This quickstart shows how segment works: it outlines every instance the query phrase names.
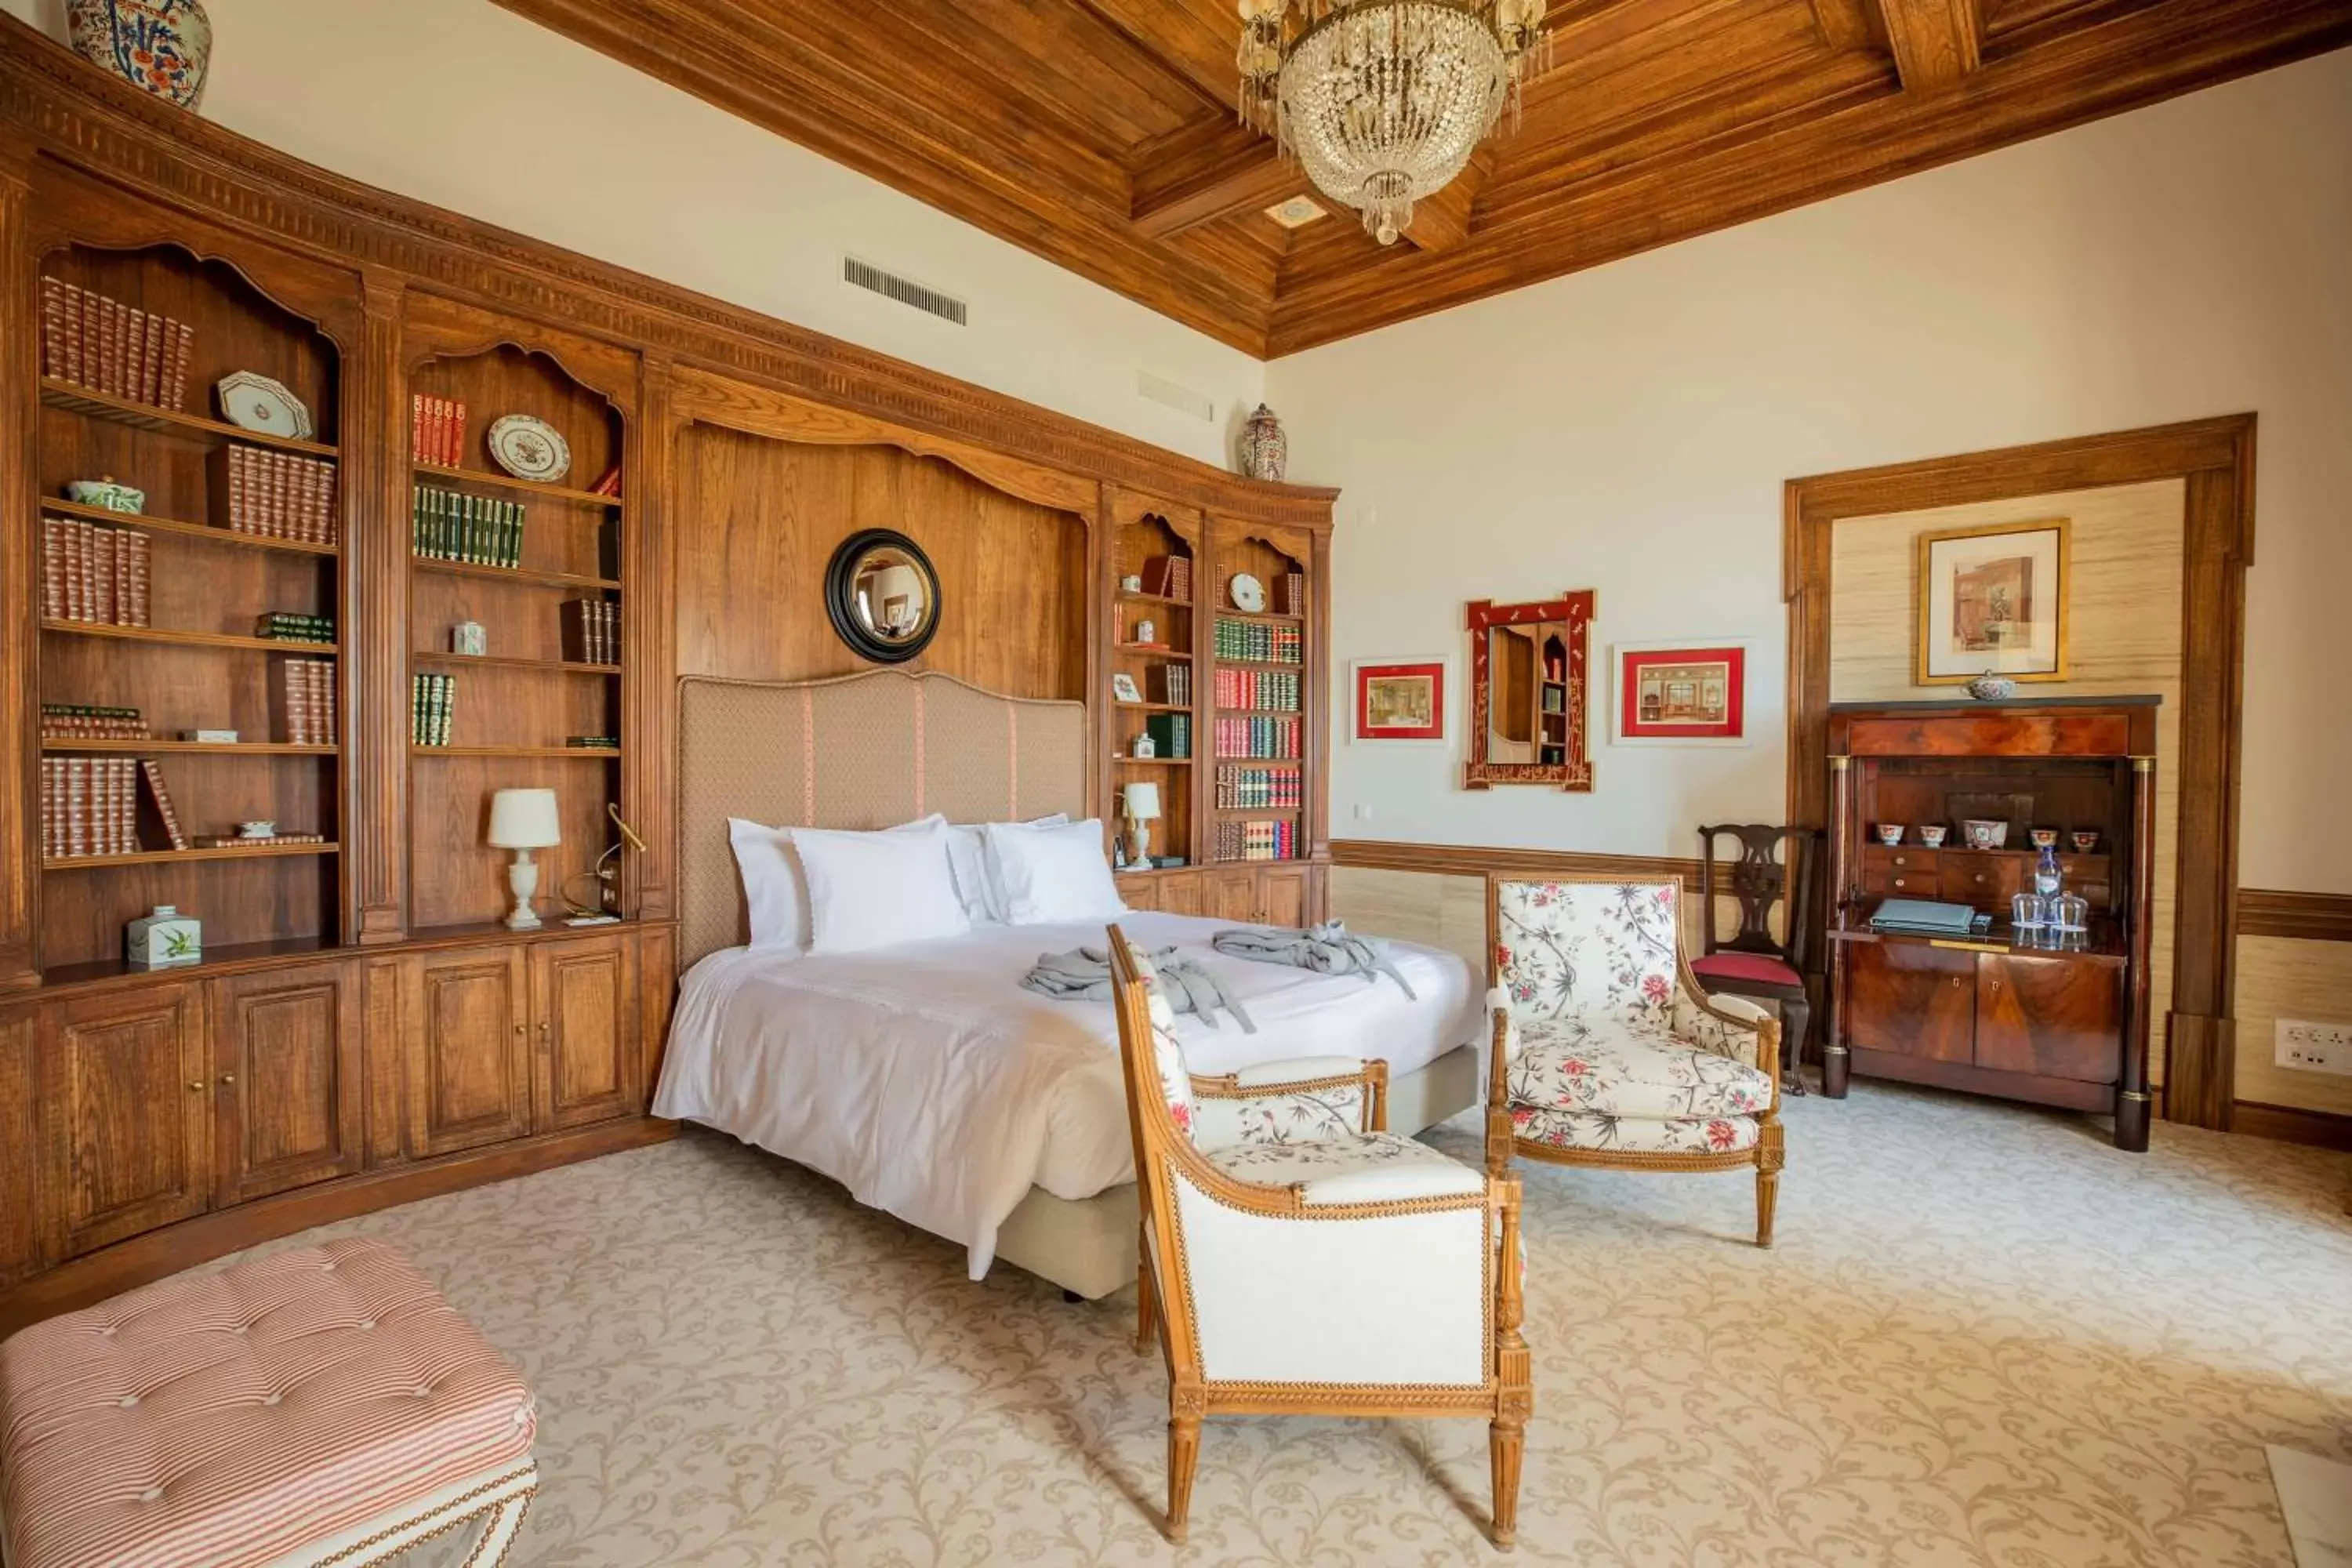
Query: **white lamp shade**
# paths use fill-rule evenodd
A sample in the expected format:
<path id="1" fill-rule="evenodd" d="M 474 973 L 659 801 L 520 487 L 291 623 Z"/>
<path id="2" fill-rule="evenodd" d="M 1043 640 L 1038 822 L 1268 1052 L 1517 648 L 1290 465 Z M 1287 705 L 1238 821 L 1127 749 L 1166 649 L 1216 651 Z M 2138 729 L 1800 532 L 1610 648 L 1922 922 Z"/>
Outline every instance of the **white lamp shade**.
<path id="1" fill-rule="evenodd" d="M 1125 813 L 1130 818 L 1140 821 L 1157 820 L 1161 815 L 1160 786 L 1156 782 L 1137 782 L 1124 785 L 1123 799 Z"/>
<path id="2" fill-rule="evenodd" d="M 557 792 L 551 788 L 520 788 L 497 790 L 492 802 L 488 843 L 496 848 L 532 849 L 557 846 L 561 841 Z"/>

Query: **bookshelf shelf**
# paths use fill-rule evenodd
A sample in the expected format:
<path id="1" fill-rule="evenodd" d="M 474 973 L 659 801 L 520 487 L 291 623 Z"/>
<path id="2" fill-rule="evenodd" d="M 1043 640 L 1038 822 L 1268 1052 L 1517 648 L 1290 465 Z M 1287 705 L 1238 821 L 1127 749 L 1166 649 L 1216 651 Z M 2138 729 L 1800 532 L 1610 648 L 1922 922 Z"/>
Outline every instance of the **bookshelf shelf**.
<path id="1" fill-rule="evenodd" d="M 560 746 L 486 746 L 458 745 L 438 746 L 413 744 L 410 754 L 416 757 L 458 759 L 476 758 L 523 758 L 606 761 L 617 759 L 624 753 L 620 748 Z"/>
<path id="2" fill-rule="evenodd" d="M 339 546 L 268 536 L 142 514 L 125 513 L 70 501 L 44 499 L 40 504 L 41 513 L 113 526 L 137 528 L 150 532 L 215 543 L 331 558 L 341 554 Z"/>
<path id="3" fill-rule="evenodd" d="M 44 869 L 50 872 L 79 871 L 137 866 L 162 866 L 185 863 L 327 857 L 340 854 L 340 844 L 329 842 L 313 844 L 268 845 L 247 847 L 226 847 L 147 851 L 127 855 L 77 857 L 44 861 Z"/>
<path id="4" fill-rule="evenodd" d="M 590 677 L 609 677 L 623 674 L 623 666 L 569 660 L 482 655 L 467 655 L 439 651 L 417 651 L 409 655 L 413 663 L 449 668 L 480 668 L 546 672 Z"/>
<path id="5" fill-rule="evenodd" d="M 337 447 L 265 434 L 206 417 L 158 407 L 45 377 L 41 383 L 41 402 L 47 406 L 132 428 L 212 444 L 240 443 L 331 459 L 339 457 Z"/>
<path id="6" fill-rule="evenodd" d="M 154 739 L 89 739 L 82 740 L 47 740 L 40 743 L 44 754 L 206 755 L 266 757 L 281 756 L 337 756 L 341 750 L 339 746 L 285 742 L 198 742 Z"/>
<path id="7" fill-rule="evenodd" d="M 1112 760 L 1116 765 L 1129 767 L 1155 768 L 1190 768 L 1198 759 L 1191 757 L 1178 758 L 1144 757 L 1118 754 L 1115 754 Z"/>
<path id="8" fill-rule="evenodd" d="M 452 468 L 418 461 L 411 464 L 412 473 L 419 479 L 433 479 L 481 486 L 529 498 L 571 503 L 600 509 L 620 509 L 625 504 L 623 498 L 548 483 L 517 479 L 503 474 L 472 468 Z"/>
<path id="9" fill-rule="evenodd" d="M 1119 710 L 1144 712 L 1188 713 L 1192 711 L 1190 706 L 1160 702 L 1118 700 L 1113 705 Z"/>
<path id="10" fill-rule="evenodd" d="M 1220 705 L 1216 710 L 1220 715 L 1238 717 L 1262 717 L 1296 719 L 1303 716 L 1303 710 L 1296 708 L 1282 709 L 1232 707 Z"/>
<path id="11" fill-rule="evenodd" d="M 43 632 L 79 637 L 126 640 L 157 645 L 246 650 L 305 657 L 332 657 L 340 654 L 339 645 L 142 626 L 129 626 L 111 624 L 44 619 L 40 625 Z"/>
<path id="12" fill-rule="evenodd" d="M 1230 658 L 1220 658 L 1216 661 L 1219 665 L 1244 668 L 1293 672 L 1300 672 L 1307 668 L 1303 661 L 1257 660 Z"/>
<path id="13" fill-rule="evenodd" d="M 1113 645 L 1118 652 L 1190 662 L 1193 656 L 1188 651 L 1179 649 L 1168 644 L 1121 642 Z"/>
<path id="14" fill-rule="evenodd" d="M 1157 605 L 1177 609 L 1189 610 L 1193 607 L 1192 601 L 1163 595 L 1124 590 L 1120 590 L 1116 596 L 1120 602 Z"/>
<path id="15" fill-rule="evenodd" d="M 566 574 L 445 560 L 436 557 L 413 556 L 415 570 L 430 573 L 499 580 L 534 586 L 621 591 L 624 585 L 617 580 Z"/>
<path id="16" fill-rule="evenodd" d="M 1222 618 L 1273 625 L 1304 626 L 1305 616 L 1274 612 L 1249 612 L 1233 608 L 1220 608 L 1214 613 Z M 1228 660 L 1223 662 L 1240 662 Z"/>

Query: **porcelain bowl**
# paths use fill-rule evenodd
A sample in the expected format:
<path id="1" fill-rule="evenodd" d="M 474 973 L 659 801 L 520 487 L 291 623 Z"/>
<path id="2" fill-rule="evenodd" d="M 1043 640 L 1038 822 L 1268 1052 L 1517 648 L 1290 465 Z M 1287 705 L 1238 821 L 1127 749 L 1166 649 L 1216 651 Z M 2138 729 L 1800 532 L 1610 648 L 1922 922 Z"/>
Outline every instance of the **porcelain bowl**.
<path id="1" fill-rule="evenodd" d="M 1969 848 L 1978 850 L 1994 850 L 2005 847 L 2008 824 L 2005 820 L 1965 819 L 1960 824 L 1964 841 Z"/>

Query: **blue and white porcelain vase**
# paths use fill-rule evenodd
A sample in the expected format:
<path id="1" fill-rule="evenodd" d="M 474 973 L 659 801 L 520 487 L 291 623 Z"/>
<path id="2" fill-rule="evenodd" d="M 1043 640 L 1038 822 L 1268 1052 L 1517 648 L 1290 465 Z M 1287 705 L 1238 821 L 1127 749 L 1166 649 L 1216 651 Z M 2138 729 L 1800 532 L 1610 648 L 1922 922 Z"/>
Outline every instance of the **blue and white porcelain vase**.
<path id="1" fill-rule="evenodd" d="M 194 109 L 205 87 L 213 39 L 211 26 L 200 0 L 67 0 L 68 32 L 73 47 L 82 56 L 120 77 L 184 109 Z"/>

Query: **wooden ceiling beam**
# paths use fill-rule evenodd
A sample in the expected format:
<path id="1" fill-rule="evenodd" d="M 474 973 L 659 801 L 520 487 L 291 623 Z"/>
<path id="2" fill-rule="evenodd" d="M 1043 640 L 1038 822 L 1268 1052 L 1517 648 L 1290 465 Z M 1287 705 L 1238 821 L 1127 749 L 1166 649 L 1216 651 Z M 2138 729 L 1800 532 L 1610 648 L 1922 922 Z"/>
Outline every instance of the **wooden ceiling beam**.
<path id="1" fill-rule="evenodd" d="M 1495 165 L 1496 145 L 1491 141 L 1478 149 L 1461 173 L 1440 191 L 1415 204 L 1412 220 L 1402 232 L 1402 237 L 1419 250 L 1446 251 L 1465 243 L 1471 235 L 1473 207 Z"/>
<path id="2" fill-rule="evenodd" d="M 1978 68 L 1980 63 L 1981 27 L 1976 0 L 1872 0 L 1905 91 L 1916 94 L 1947 89 Z"/>
<path id="3" fill-rule="evenodd" d="M 1271 206 L 1310 188 L 1305 174 L 1296 163 L 1280 157 L 1273 142 L 1230 116 L 1217 116 L 1141 145 L 1129 162 L 1130 218 L 1138 233 L 1147 238 L 1162 239 L 1203 224 Z"/>

